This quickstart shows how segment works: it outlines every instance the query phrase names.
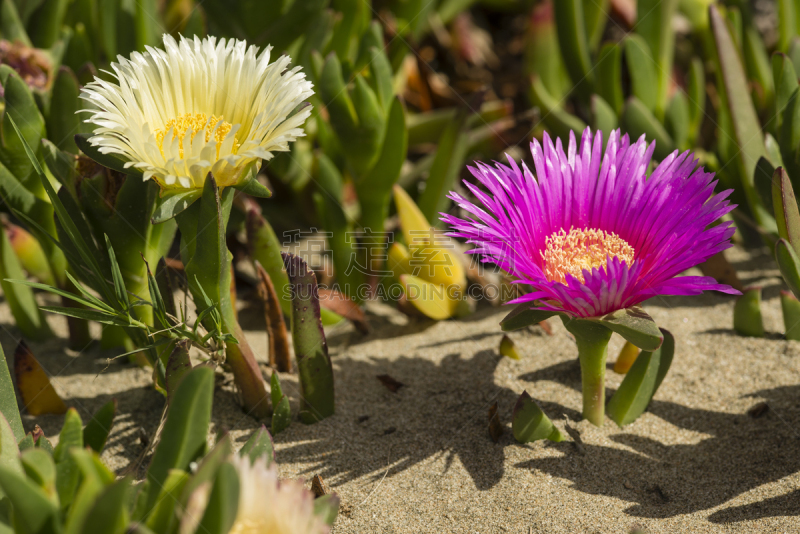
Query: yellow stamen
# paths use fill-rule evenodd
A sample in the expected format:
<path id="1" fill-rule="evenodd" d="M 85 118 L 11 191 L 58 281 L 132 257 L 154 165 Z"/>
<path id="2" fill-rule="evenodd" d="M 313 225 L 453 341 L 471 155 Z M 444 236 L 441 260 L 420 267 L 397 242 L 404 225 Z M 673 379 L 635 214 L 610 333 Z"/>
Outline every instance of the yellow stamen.
<path id="1" fill-rule="evenodd" d="M 220 146 L 233 126 L 224 120 L 222 116 L 212 115 L 210 119 L 203 113 L 187 113 L 167 121 L 162 129 L 158 129 L 154 132 L 158 146 L 163 156 L 163 145 L 168 132 L 173 129 L 172 139 L 178 138 L 179 146 L 180 159 L 184 157 L 184 148 L 183 143 L 186 132 L 191 130 L 191 141 L 198 132 L 205 129 L 205 141 L 210 142 L 212 134 L 217 143 L 217 157 L 219 157 Z M 232 153 L 236 153 L 240 143 L 234 138 Z"/>
<path id="2" fill-rule="evenodd" d="M 555 281 L 566 284 L 566 275 L 570 274 L 583 283 L 584 279 L 582 272 L 585 269 L 590 271 L 594 268 L 606 268 L 607 258 L 616 257 L 630 266 L 634 257 L 634 249 L 624 240 L 614 233 L 610 233 L 597 229 L 579 229 L 571 228 L 568 234 L 563 229 L 546 238 L 546 250 L 541 253 L 545 264 L 544 269 L 546 278 L 550 281 Z"/>

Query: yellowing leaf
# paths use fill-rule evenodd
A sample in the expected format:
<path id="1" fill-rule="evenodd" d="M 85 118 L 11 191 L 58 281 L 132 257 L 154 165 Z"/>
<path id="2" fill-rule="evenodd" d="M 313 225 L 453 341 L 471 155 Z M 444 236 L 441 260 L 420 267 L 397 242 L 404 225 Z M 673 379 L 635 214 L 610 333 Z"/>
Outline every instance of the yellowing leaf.
<path id="1" fill-rule="evenodd" d="M 624 346 L 623 346 L 613 368 L 614 372 L 620 374 L 626 374 L 629 370 L 637 358 L 641 350 L 627 340 Z"/>
<path id="2" fill-rule="evenodd" d="M 520 356 L 513 341 L 507 336 L 509 335 L 504 335 L 500 342 L 499 349 L 500 354 L 508 357 L 515 360 L 520 360 Z"/>
<path id="3" fill-rule="evenodd" d="M 65 414 L 68 408 L 54 389 L 47 375 L 24 341 L 20 341 L 15 352 L 15 361 L 14 368 L 17 387 L 24 405 L 30 415 L 55 414 Z"/>
<path id="4" fill-rule="evenodd" d="M 387 265 L 397 278 L 404 274 L 412 274 L 413 270 L 409 263 L 411 255 L 408 249 L 401 243 L 396 242 L 389 248 L 388 255 L 388 261 Z"/>
<path id="5" fill-rule="evenodd" d="M 406 192 L 399 186 L 394 186 L 394 197 L 398 212 L 404 237 L 410 253 L 409 264 L 412 269 L 414 276 L 431 283 L 445 286 L 455 291 L 462 291 L 466 286 L 466 277 L 459 253 L 451 239 L 435 229 L 427 220 L 418 207 Z"/>
<path id="6" fill-rule="evenodd" d="M 451 317 L 458 308 L 460 299 L 448 295 L 448 291 L 446 286 L 433 284 L 415 276 L 406 274 L 400 276 L 400 280 L 405 290 L 407 300 L 417 309 L 429 318 L 437 320 L 443 320 Z"/>

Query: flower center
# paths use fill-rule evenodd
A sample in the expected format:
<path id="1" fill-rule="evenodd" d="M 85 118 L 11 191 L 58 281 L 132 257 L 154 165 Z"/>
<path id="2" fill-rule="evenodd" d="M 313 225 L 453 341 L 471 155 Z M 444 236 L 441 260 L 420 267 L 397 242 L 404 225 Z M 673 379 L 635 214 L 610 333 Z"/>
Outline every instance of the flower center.
<path id="1" fill-rule="evenodd" d="M 546 278 L 550 281 L 556 281 L 566 285 L 566 275 L 570 274 L 584 284 L 584 278 L 582 272 L 585 268 L 590 271 L 594 268 L 606 268 L 608 258 L 617 257 L 628 265 L 632 263 L 634 256 L 634 249 L 624 240 L 614 233 L 610 233 L 597 229 L 579 229 L 571 228 L 568 234 L 562 229 L 546 238 L 546 248 L 541 254 L 544 260 L 545 265 L 544 269 Z"/>
<path id="2" fill-rule="evenodd" d="M 191 130 L 191 141 L 198 132 L 205 129 L 205 142 L 209 142 L 213 136 L 217 143 L 217 157 L 219 157 L 220 146 L 233 126 L 224 120 L 222 116 L 218 117 L 213 114 L 209 120 L 205 113 L 187 113 L 167 121 L 162 129 L 158 129 L 154 132 L 158 146 L 162 154 L 164 153 L 163 146 L 166 136 L 172 127 L 173 131 L 172 138 L 166 141 L 171 141 L 178 138 L 180 158 L 184 158 L 184 137 L 187 131 Z M 234 154 L 240 145 L 235 138 L 232 150 Z"/>

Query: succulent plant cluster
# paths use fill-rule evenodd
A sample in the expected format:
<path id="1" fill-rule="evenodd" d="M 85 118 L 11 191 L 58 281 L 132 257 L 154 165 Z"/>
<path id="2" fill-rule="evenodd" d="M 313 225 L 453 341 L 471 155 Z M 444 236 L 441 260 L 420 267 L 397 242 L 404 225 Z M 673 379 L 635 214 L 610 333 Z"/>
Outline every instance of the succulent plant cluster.
<path id="1" fill-rule="evenodd" d="M 528 13 L 524 93 L 532 112 L 516 113 L 501 91 L 475 91 L 471 100 L 448 88 L 426 60 L 430 42 L 445 43 L 474 63 L 494 61 L 468 13 L 476 0 L 277 0 L 266 2 L 171 0 L 0 0 L 0 195 L 4 203 L 0 241 L 0 284 L 21 335 L 32 340 L 52 335 L 44 311 L 67 316 L 71 349 L 83 350 L 92 343 L 89 322 L 102 324 L 101 345 L 152 369 L 154 388 L 165 397 L 166 417 L 144 480 L 115 476 L 99 459 L 113 422 L 115 404 L 105 405 L 87 425 L 54 394 L 51 412 L 67 414 L 56 448 L 38 430 L 24 435 L 6 366 L 0 365 L 0 532 L 83 532 L 90 523 L 111 532 L 326 532 L 337 513 L 335 497 L 312 499 L 297 484 L 277 482 L 270 434 L 262 427 L 236 455 L 227 435 L 207 446 L 216 367 L 232 373 L 244 410 L 278 434 L 296 419 L 309 425 L 335 414 L 334 372 L 323 326 L 350 320 L 360 333 L 370 330 L 361 305 L 374 298 L 391 301 L 408 316 L 442 320 L 469 315 L 477 305 L 469 289 L 513 285 L 516 308 L 500 324 L 503 332 L 527 327 L 557 316 L 576 340 L 583 379 L 583 416 L 599 427 L 606 414 L 621 427 L 643 414 L 671 366 L 677 341 L 638 305 L 653 295 L 744 290 L 734 309 L 734 329 L 743 335 L 764 336 L 760 290 L 715 277 L 678 276 L 693 265 L 722 256 L 732 236 L 771 247 L 791 292 L 781 296 L 787 339 L 800 339 L 800 154 L 800 10 L 793 0 L 780 0 L 777 43 L 766 45 L 744 3 L 703 0 L 481 0 L 487 10 Z M 269 383 L 238 319 L 237 283 L 252 286 L 261 301 L 268 338 Z M 513 410 L 512 431 L 519 442 L 565 439 L 526 391 Z M 502 133 L 533 117 L 532 164 L 478 164 L 466 172 L 465 161 L 497 157 Z M 284 229 L 324 238 L 325 255 L 319 263 L 285 252 Z M 627 341 L 613 369 L 626 377 L 607 403 L 604 387 L 608 340 L 615 332 Z M 298 373 L 300 408 L 294 415 L 277 373 Z M 489 275 L 470 261 L 458 239 L 467 240 L 471 253 L 499 269 Z M 61 306 L 40 306 L 35 290 L 60 297 Z M 502 338 L 500 353 L 520 358 L 509 336 Z M 257 492 L 273 495 L 275 503 L 259 511 Z M 639 16 L 627 16 L 620 6 L 635 7 Z"/>
<path id="2" fill-rule="evenodd" d="M 3 356 L 0 362 L 0 520 L 0 532 L 28 533 L 137 532 L 143 533 L 202 532 L 226 533 L 273 526 L 271 532 L 325 534 L 337 516 L 338 500 L 333 493 L 314 500 L 310 491 L 292 481 L 279 482 L 275 471 L 272 439 L 265 427 L 255 431 L 239 451 L 235 453 L 230 435 L 219 435 L 211 447 L 208 442 L 214 385 L 214 370 L 204 365 L 184 373 L 169 400 L 166 417 L 153 450 L 152 458 L 143 480 L 137 482 L 132 475 L 118 477 L 99 459 L 113 425 L 116 403 L 112 401 L 102 407 L 85 426 L 75 408 L 67 411 L 55 448 L 37 426 L 33 432 L 24 433 L 8 369 Z M 302 530 L 280 525 L 301 525 Z"/>

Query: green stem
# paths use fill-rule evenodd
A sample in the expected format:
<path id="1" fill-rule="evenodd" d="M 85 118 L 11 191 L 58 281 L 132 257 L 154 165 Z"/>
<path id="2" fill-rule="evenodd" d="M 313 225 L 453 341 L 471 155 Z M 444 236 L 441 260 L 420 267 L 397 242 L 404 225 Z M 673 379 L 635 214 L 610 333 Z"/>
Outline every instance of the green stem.
<path id="1" fill-rule="evenodd" d="M 583 406 L 583 416 L 593 424 L 599 427 L 603 425 L 605 408 L 605 374 L 608 343 L 612 334 L 611 330 L 595 322 L 581 319 L 563 320 L 568 331 L 574 335 L 578 348 L 582 382 Z"/>
<path id="2" fill-rule="evenodd" d="M 176 217 L 181 234 L 181 254 L 185 265 L 189 289 L 196 304 L 201 307 L 205 299 L 197 284 L 201 284 L 206 296 L 219 307 L 222 331 L 233 335 L 239 343 L 226 343 L 226 360 L 232 370 L 245 410 L 258 420 L 267 417 L 271 411 L 268 396 L 262 376 L 253 352 L 238 322 L 231 295 L 232 256 L 225 246 L 225 232 L 230 214 L 232 191 L 227 191 L 221 200 L 214 184 L 207 181 L 202 198 Z M 208 331 L 215 327 L 208 316 L 205 321 Z"/>

